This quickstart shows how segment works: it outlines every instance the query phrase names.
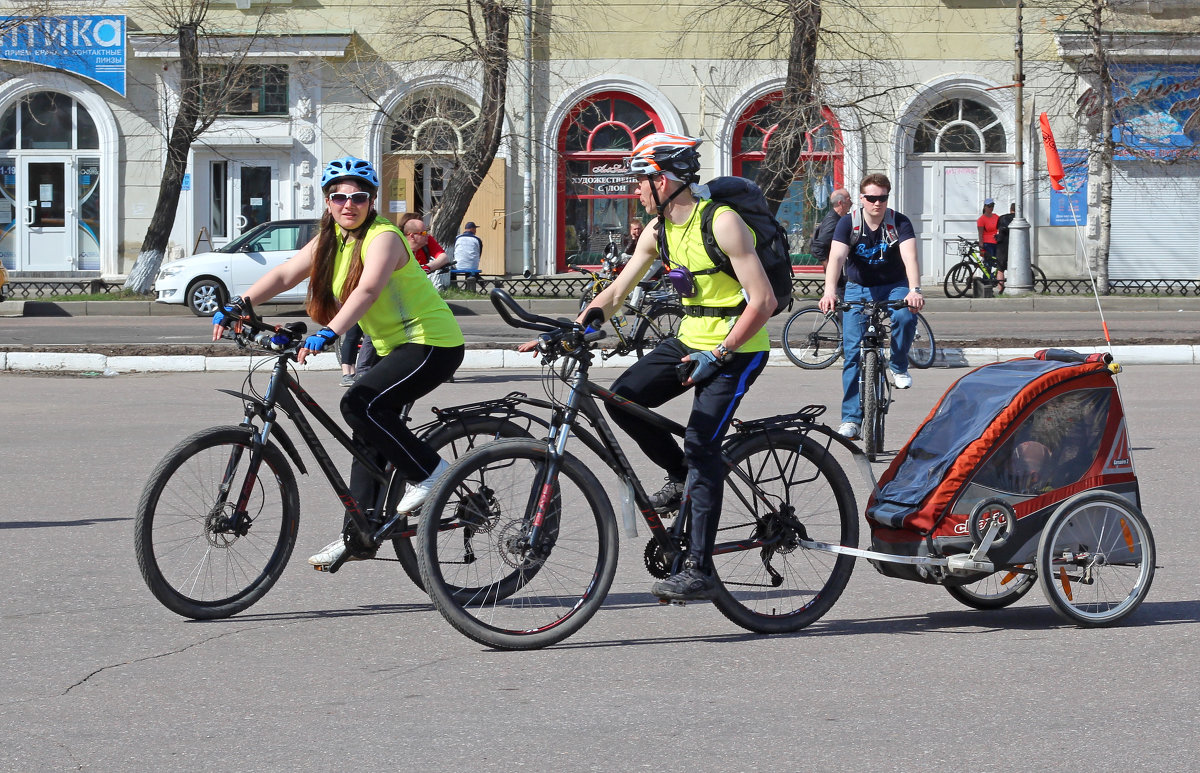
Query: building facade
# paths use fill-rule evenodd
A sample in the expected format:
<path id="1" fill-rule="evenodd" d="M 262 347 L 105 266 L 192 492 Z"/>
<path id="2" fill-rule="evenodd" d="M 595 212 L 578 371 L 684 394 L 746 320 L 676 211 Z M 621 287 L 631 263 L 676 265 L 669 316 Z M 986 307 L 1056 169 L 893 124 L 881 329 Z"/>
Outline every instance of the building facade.
<path id="1" fill-rule="evenodd" d="M 938 282 L 957 259 L 956 236 L 974 237 L 983 199 L 994 198 L 1001 214 L 1015 201 L 1031 227 L 1033 257 L 1050 276 L 1080 276 L 1099 231 L 1099 170 L 1086 153 L 1096 128 L 1084 109 L 1091 76 L 1086 37 L 1059 23 L 1048 9 L 1024 17 L 1024 115 L 1016 115 L 1013 44 L 1017 18 L 1013 5 L 986 1 L 969 7 L 918 2 L 919 13 L 878 3 L 868 15 L 827 7 L 821 66 L 826 102 L 819 124 L 808 129 L 801 166 L 779 215 L 800 257 L 834 187 L 852 189 L 866 172 L 887 172 L 894 184 L 893 206 L 912 217 L 919 235 L 923 281 Z M 771 145 L 787 68 L 785 41 L 733 35 L 741 23 L 735 3 L 696 18 L 694 8 L 634 2 L 535 5 L 538 41 L 526 66 L 521 61 L 522 31 L 513 17 L 506 131 L 493 165 L 464 219 L 479 223 L 485 274 L 557 273 L 574 263 L 592 263 L 633 218 L 645 219 L 621 160 L 637 140 L 655 130 L 703 136 L 704 175 L 754 175 Z M 206 76 L 216 80 L 236 62 L 239 80 L 190 152 L 167 259 L 217 248 L 263 220 L 316 217 L 321 213 L 320 169 L 327 159 L 346 154 L 370 158 L 383 173 L 378 209 L 389 217 L 434 211 L 449 171 L 478 122 L 483 89 L 476 66 L 454 62 L 430 37 L 406 36 L 402 6 L 352 1 L 315 6 L 282 0 L 216 0 L 201 43 Z M 0 258 L 14 277 L 50 274 L 118 279 L 129 273 L 156 204 L 180 80 L 177 40 L 134 4 L 109 3 L 52 20 L 9 21 L 0 42 Z M 1130 29 L 1165 28 L 1155 35 L 1127 36 L 1115 52 L 1124 77 L 1117 95 L 1145 147 L 1146 137 L 1176 149 L 1179 163 L 1163 168 L 1150 153 L 1118 155 L 1113 182 L 1111 276 L 1197 279 L 1200 251 L 1154 241 L 1152 258 L 1141 232 L 1146 194 L 1167 192 L 1179 226 L 1192 221 L 1200 165 L 1186 155 L 1194 140 L 1200 72 L 1179 17 L 1192 0 L 1166 0 L 1168 6 L 1140 3 L 1119 20 Z M 1035 127 L 1042 111 L 1049 113 L 1070 171 L 1066 195 L 1051 192 Z"/>

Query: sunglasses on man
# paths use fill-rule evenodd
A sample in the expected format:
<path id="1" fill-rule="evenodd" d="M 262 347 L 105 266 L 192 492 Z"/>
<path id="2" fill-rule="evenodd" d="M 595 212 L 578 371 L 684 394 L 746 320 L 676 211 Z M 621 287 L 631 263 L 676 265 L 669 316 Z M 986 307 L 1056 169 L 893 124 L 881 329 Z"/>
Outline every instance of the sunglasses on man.
<path id="1" fill-rule="evenodd" d="M 862 194 L 863 198 L 870 203 L 875 203 L 886 202 L 889 198 L 889 194 L 876 195 L 872 195 Z"/>

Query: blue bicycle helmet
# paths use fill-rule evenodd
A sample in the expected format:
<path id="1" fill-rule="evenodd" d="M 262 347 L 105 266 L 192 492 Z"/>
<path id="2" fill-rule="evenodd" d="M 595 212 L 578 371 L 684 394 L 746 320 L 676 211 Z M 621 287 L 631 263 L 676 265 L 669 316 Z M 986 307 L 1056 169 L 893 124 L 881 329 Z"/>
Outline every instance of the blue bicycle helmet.
<path id="1" fill-rule="evenodd" d="M 323 190 L 333 183 L 343 179 L 356 179 L 364 182 L 375 191 L 380 187 L 379 179 L 372 165 L 366 160 L 348 156 L 333 160 L 327 164 L 322 174 L 320 186 Z"/>

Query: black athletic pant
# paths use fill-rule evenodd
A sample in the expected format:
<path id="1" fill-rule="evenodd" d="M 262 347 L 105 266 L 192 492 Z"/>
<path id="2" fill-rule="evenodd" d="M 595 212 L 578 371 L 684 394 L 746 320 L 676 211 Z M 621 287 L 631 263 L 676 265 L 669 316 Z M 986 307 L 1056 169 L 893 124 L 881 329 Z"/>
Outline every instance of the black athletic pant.
<path id="1" fill-rule="evenodd" d="M 618 395 L 649 408 L 656 408 L 694 387 L 693 403 L 682 450 L 674 436 L 606 404 L 611 419 L 626 432 L 653 462 L 664 469 L 673 480 L 686 481 L 684 498 L 690 509 L 692 541 L 687 555 L 707 570 L 711 570 L 710 560 L 722 506 L 726 472 L 720 456 L 721 443 L 738 404 L 766 365 L 768 352 L 733 354 L 715 377 L 693 387 L 683 387 L 675 370 L 682 357 L 693 352 L 676 339 L 668 339 L 635 363 L 613 383 L 613 391 Z"/>
<path id="2" fill-rule="evenodd" d="M 452 377 L 463 359 L 465 347 L 437 347 L 421 344 L 403 344 L 378 360 L 346 392 L 341 402 L 341 412 L 356 437 L 374 452 L 376 463 L 391 462 L 409 481 L 421 481 L 431 476 L 441 459 L 436 452 L 412 433 L 399 415 L 403 406 L 427 394 Z M 350 491 L 363 509 L 374 507 L 379 488 L 375 479 L 356 460 L 351 466 Z"/>

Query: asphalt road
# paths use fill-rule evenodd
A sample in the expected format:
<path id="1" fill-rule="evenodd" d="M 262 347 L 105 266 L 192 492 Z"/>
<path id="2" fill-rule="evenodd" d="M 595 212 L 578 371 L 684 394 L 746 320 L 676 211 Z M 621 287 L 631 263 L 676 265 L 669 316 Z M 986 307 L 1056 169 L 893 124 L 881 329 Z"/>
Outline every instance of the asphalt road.
<path id="1" fill-rule="evenodd" d="M 119 347 L 127 353 L 195 353 L 195 347 L 230 348 L 230 343 L 211 345 L 211 324 L 195 316 L 83 316 L 79 317 L 0 317 L 0 349 L 26 351 L 66 348 L 83 351 Z M 1073 311 L 939 311 L 934 300 L 925 311 L 937 341 L 947 346 L 1022 346 L 1099 345 L 1104 343 L 1103 327 L 1096 309 Z M 1176 311 L 1146 310 L 1107 310 L 1105 317 L 1114 344 L 1192 344 L 1200 341 L 1200 308 L 1189 308 Z M 456 316 L 470 348 L 507 347 L 528 339 L 531 334 L 508 326 L 492 312 Z M 767 325 L 773 340 L 778 341 L 787 315 L 777 315 Z M 302 312 L 272 319 L 285 320 L 305 319 Z M 554 316 L 567 316 L 566 312 L 542 312 Z"/>
<path id="2" fill-rule="evenodd" d="M 650 579 L 640 564 L 643 539 L 622 538 L 620 568 L 606 606 L 580 633 L 553 649 L 498 654 L 454 633 L 392 562 L 358 563 L 333 576 L 312 572 L 303 559 L 334 536 L 340 523 L 337 502 L 322 480 L 302 478 L 300 542 L 279 584 L 256 606 L 232 620 L 189 622 L 160 607 L 140 580 L 132 549 L 132 519 L 138 495 L 156 461 L 179 439 L 202 426 L 237 423 L 241 406 L 215 389 L 240 387 L 243 375 L 204 373 L 94 377 L 0 373 L 0 526 L 8 566 L 6 590 L 0 598 L 0 770 L 257 771 L 312 769 L 662 771 L 1037 769 L 1188 770 L 1200 749 L 1200 682 L 1194 674 L 1200 630 L 1200 582 L 1187 565 L 1200 551 L 1194 504 L 1197 372 L 1193 366 L 1133 366 L 1120 376 L 1143 499 L 1159 550 L 1159 568 L 1148 599 L 1122 627 L 1089 631 L 1062 624 L 1036 589 L 1009 610 L 982 613 L 962 607 L 940 588 L 884 578 L 861 561 L 840 601 L 825 618 L 794 636 L 748 636 L 707 604 L 661 607 L 647 594 Z M 839 372 L 769 368 L 751 392 L 739 415 L 763 415 L 805 402 L 837 403 Z M 900 394 L 890 416 L 888 448 L 898 448 L 961 370 L 916 371 L 914 389 Z M 475 371 L 436 392 L 438 405 L 478 400 L 519 388 L 541 392 L 537 371 Z M 304 385 L 326 404 L 341 396 L 335 372 L 306 374 Z M 851 468 L 861 509 L 869 487 Z"/>

